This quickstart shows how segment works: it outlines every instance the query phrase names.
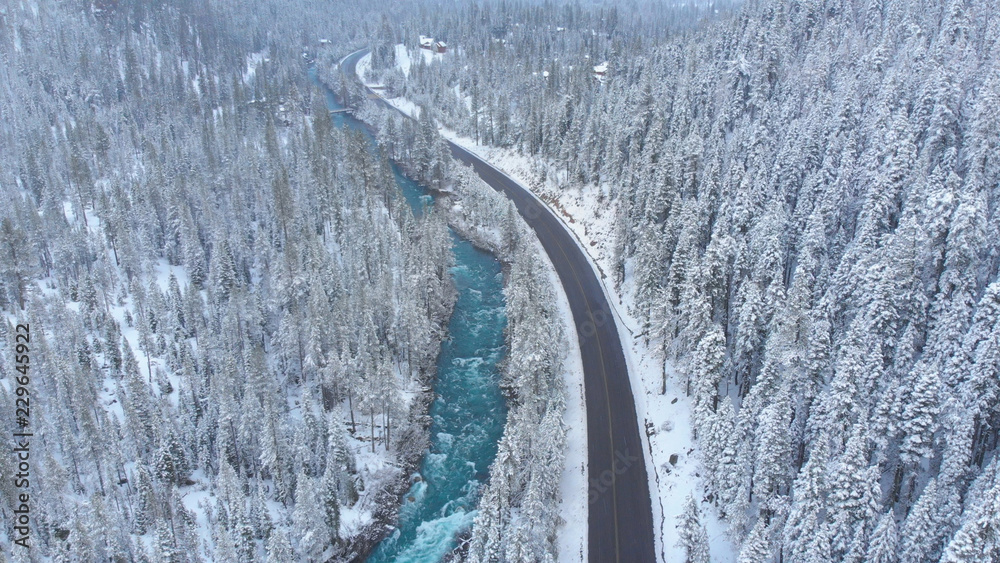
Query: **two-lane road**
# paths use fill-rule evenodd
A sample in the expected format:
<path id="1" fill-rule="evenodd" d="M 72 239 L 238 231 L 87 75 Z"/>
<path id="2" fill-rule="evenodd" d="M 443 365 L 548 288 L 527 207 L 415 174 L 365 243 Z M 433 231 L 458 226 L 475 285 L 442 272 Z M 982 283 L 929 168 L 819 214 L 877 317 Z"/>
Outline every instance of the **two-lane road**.
<path id="1" fill-rule="evenodd" d="M 583 362 L 588 429 L 589 512 L 589 561 L 597 563 L 643 563 L 656 561 L 650 496 L 642 443 L 625 359 L 611 309 L 594 270 L 572 235 L 550 209 L 535 198 L 526 188 L 467 150 L 449 141 L 451 152 L 455 158 L 471 166 L 482 179 L 513 201 L 525 221 L 533 228 L 556 270 L 566 293 L 576 325 Z M 361 50 L 346 57 L 340 67 L 352 78 L 356 77 L 356 63 L 368 50 Z"/>

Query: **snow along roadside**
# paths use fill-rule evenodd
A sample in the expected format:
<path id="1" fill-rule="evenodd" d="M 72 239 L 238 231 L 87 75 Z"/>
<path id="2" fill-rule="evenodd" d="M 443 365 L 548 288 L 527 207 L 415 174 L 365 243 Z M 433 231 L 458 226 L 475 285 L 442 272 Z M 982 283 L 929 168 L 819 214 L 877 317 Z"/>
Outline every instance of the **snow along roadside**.
<path id="1" fill-rule="evenodd" d="M 661 355 L 654 343 L 648 343 L 630 327 L 639 327 L 639 322 L 632 317 L 633 301 L 631 266 L 627 264 L 625 280 L 618 292 L 604 282 L 603 273 L 614 268 L 610 248 L 614 233 L 614 209 L 609 209 L 608 202 L 598 203 L 599 190 L 594 186 L 554 189 L 560 175 L 549 172 L 547 181 L 540 180 L 536 172 L 541 168 L 532 159 L 509 150 L 486 147 L 441 127 L 443 136 L 473 153 L 528 189 L 538 201 L 548 206 L 574 235 L 577 243 L 599 274 L 606 297 L 611 305 L 627 363 L 641 434 L 647 443 L 645 455 L 656 535 L 656 552 L 663 563 L 684 562 L 684 553 L 677 545 L 676 523 L 686 497 L 691 495 L 697 500 L 710 541 L 711 561 L 721 563 L 733 563 L 736 553 L 726 534 L 727 527 L 710 503 L 704 502 L 697 443 L 692 439 L 690 404 L 670 365 L 664 366 L 668 374 L 666 393 L 660 394 L 664 368 Z M 676 454 L 675 463 L 670 461 Z"/>
<path id="2" fill-rule="evenodd" d="M 737 555 L 726 533 L 727 527 L 710 503 L 704 502 L 697 445 L 692 437 L 690 403 L 670 364 L 664 365 L 659 350 L 631 328 L 640 324 L 630 313 L 633 309 L 631 264 L 627 264 L 625 280 L 619 291 L 605 283 L 603 273 L 614 267 L 610 250 L 614 235 L 614 208 L 609 209 L 608 202 L 598 203 L 599 189 L 593 186 L 554 189 L 561 179 L 550 171 L 547 182 L 540 180 L 536 172 L 541 168 L 533 159 L 510 150 L 486 147 L 441 126 L 440 131 L 444 137 L 474 154 L 527 189 L 537 200 L 549 208 L 572 234 L 593 268 L 597 270 L 606 297 L 613 311 L 628 368 L 641 435 L 646 437 L 645 455 L 659 560 L 665 563 L 684 562 L 684 553 L 677 545 L 676 522 L 682 511 L 685 498 L 691 494 L 699 503 L 702 519 L 709 536 L 712 562 L 733 563 Z M 664 367 L 668 373 L 666 393 L 660 394 Z"/>
<path id="3" fill-rule="evenodd" d="M 442 136 L 476 155 L 495 169 L 521 184 L 539 201 L 548 206 L 572 234 L 598 276 L 607 299 L 613 310 L 627 365 L 641 434 L 646 437 L 646 462 L 656 539 L 656 552 L 664 563 L 684 560 L 684 553 L 677 545 L 676 521 L 682 510 L 684 500 L 689 494 L 699 502 L 703 522 L 709 535 L 712 561 L 727 563 L 735 562 L 735 550 L 726 535 L 727 527 L 710 504 L 702 501 L 703 491 L 697 445 L 692 438 L 690 404 L 670 364 L 665 365 L 655 343 L 648 343 L 631 328 L 640 325 L 629 313 L 634 310 L 631 269 L 627 263 L 625 281 L 618 290 L 605 284 L 605 274 L 613 269 L 614 212 L 602 187 L 572 185 L 563 171 L 555 170 L 542 160 L 518 154 L 514 151 L 481 145 L 444 127 L 438 127 Z M 381 98 L 410 117 L 418 117 L 419 107 L 406 97 Z M 358 74 L 365 85 L 371 59 L 369 54 L 358 62 Z M 665 393 L 661 393 L 664 370 L 668 375 Z M 546 181 L 541 180 L 539 172 L 547 168 Z"/>
<path id="4" fill-rule="evenodd" d="M 597 275 L 606 298 L 612 310 L 627 366 L 630 384 L 635 403 L 640 436 L 646 436 L 646 449 L 643 457 L 646 465 L 654 526 L 655 549 L 660 561 L 684 563 L 684 557 L 680 550 L 668 554 L 666 549 L 674 549 L 677 539 L 674 523 L 682 510 L 682 502 L 689 493 L 699 498 L 690 475 L 696 468 L 696 464 L 686 463 L 687 472 L 678 491 L 671 493 L 675 483 L 660 478 L 659 472 L 674 472 L 667 464 L 672 452 L 682 450 L 690 455 L 694 449 L 689 433 L 675 433 L 666 448 L 653 442 L 650 427 L 653 433 L 669 420 L 680 419 L 686 428 L 690 428 L 690 411 L 687 401 L 674 400 L 667 408 L 651 412 L 647 405 L 647 397 L 654 394 L 651 390 L 658 387 L 660 379 L 658 363 L 651 362 L 645 347 L 629 326 L 638 324 L 628 313 L 623 314 L 615 304 L 622 304 L 622 298 L 605 283 L 603 270 L 584 245 L 580 232 L 565 220 L 558 210 L 541 198 L 523 177 L 509 174 L 492 159 L 483 157 L 478 149 L 485 148 L 439 125 L 439 131 L 444 138 L 462 147 L 485 162 L 499 173 L 518 183 L 542 205 L 547 206 L 560 220 L 567 229 Z M 707 525 L 710 537 L 725 542 L 724 526 Z M 714 547 L 712 562 L 729 563 L 735 559 L 725 555 L 733 549 L 723 546 L 718 559 L 714 558 Z M 565 300 L 565 294 L 561 282 L 556 277 L 555 284 Z M 554 268 L 543 249 L 542 254 L 554 274 Z M 670 503 L 664 504 L 665 492 L 669 493 Z M 581 497 L 586 499 L 587 491 L 585 482 Z M 574 324 L 566 302 L 569 318 L 569 324 Z M 582 451 L 586 452 L 586 434 Z M 580 373 L 582 389 L 582 359 Z M 575 344 L 579 351 L 578 338 Z M 708 505 L 702 508 L 703 514 Z"/>

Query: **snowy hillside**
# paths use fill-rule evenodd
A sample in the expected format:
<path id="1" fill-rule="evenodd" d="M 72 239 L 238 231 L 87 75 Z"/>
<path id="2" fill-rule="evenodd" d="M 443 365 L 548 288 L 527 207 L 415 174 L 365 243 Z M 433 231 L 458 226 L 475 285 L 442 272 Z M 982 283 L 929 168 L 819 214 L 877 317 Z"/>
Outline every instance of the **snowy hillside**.
<path id="1" fill-rule="evenodd" d="M 998 246 L 990 233 L 998 231 L 998 23 L 995 2 L 790 2 L 759 0 L 683 35 L 651 40 L 638 31 L 651 23 L 629 20 L 592 42 L 587 13 L 515 13 L 512 28 L 499 16 L 449 28 L 452 40 L 466 49 L 406 83 L 406 99 L 433 108 L 437 121 L 476 145 L 480 152 L 532 186 L 574 229 L 614 283 L 642 341 L 638 364 L 667 366 L 644 407 L 652 419 L 676 408 L 663 400 L 681 392 L 691 404 L 691 433 L 697 446 L 703 523 L 706 510 L 722 517 L 743 561 L 987 561 L 997 557 L 995 506 L 1000 402 L 996 353 Z M 680 548 L 690 558 L 702 558 L 701 534 L 685 533 Z M 661 490 L 661 501 L 679 511 L 683 499 Z M 610 61 L 600 81 L 591 75 L 592 61 Z"/>

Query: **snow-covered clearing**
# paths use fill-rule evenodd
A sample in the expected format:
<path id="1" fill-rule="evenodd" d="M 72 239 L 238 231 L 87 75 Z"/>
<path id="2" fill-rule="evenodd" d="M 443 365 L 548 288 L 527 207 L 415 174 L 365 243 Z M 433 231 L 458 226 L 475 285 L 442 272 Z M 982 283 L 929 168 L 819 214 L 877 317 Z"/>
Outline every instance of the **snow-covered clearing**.
<path id="1" fill-rule="evenodd" d="M 355 68 L 358 76 L 365 85 L 371 87 L 375 84 L 369 83 L 368 78 L 371 68 L 371 60 L 372 56 L 370 52 L 360 58 L 357 63 Z"/>
<path id="2" fill-rule="evenodd" d="M 443 53 L 435 53 L 427 49 L 419 49 L 421 53 L 423 60 L 424 64 L 427 65 L 431 64 L 434 60 L 439 60 L 446 55 Z"/>
<path id="3" fill-rule="evenodd" d="M 394 107 L 409 116 L 414 118 L 418 118 L 420 114 L 420 109 L 414 102 L 402 97 L 397 98 L 387 99 L 385 100 Z"/>
<path id="4" fill-rule="evenodd" d="M 253 83 L 257 67 L 265 60 L 265 56 L 266 50 L 262 50 L 247 56 L 246 69 L 243 75 L 243 80 L 244 84 L 249 85 Z"/>
<path id="5" fill-rule="evenodd" d="M 403 97 L 391 98 L 387 98 L 376 90 L 372 92 L 377 94 L 384 100 L 392 106 L 410 117 L 415 118 L 419 117 L 419 107 L 411 101 Z M 371 52 L 358 59 L 356 70 L 359 78 L 366 87 L 374 89 L 380 87 L 380 83 L 370 80 L 371 62 Z M 399 56 L 400 51 L 407 53 L 406 47 L 401 44 L 396 46 L 397 50 L 397 65 L 403 70 L 404 74 L 408 74 L 410 70 L 410 59 L 408 54 L 404 57 Z M 428 52 L 425 50 L 421 49 L 422 52 Z"/>
<path id="6" fill-rule="evenodd" d="M 404 76 L 409 77 L 411 66 L 411 60 L 408 49 L 402 44 L 397 44 L 395 47 L 395 57 L 397 65 L 403 72 Z"/>
<path id="7" fill-rule="evenodd" d="M 378 91 L 383 85 L 371 78 L 371 52 L 359 58 L 356 68 L 358 76 L 364 85 L 372 89 L 376 89 L 375 93 L 392 106 L 407 115 L 414 118 L 419 117 L 419 107 L 411 101 L 403 97 L 388 98 Z M 396 66 L 408 77 L 415 59 L 413 54 L 404 44 L 396 44 L 395 49 Z M 446 53 L 435 53 L 425 49 L 418 49 L 425 65 L 428 65 L 445 57 Z"/>

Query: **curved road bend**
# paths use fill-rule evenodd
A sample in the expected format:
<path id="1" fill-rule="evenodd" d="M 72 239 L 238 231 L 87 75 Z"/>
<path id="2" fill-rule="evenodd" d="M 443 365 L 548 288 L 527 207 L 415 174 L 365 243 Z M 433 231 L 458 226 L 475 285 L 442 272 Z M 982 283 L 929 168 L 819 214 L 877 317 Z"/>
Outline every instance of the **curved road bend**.
<path id="1" fill-rule="evenodd" d="M 453 156 L 464 163 L 472 165 L 476 173 L 491 186 L 511 199 L 524 219 L 535 231 L 556 270 L 565 290 L 575 322 L 583 361 L 588 428 L 589 526 L 589 560 L 594 563 L 643 563 L 656 561 L 650 496 L 642 443 L 624 355 L 610 307 L 594 270 L 572 236 L 549 208 L 540 202 L 524 187 L 472 153 L 448 141 Z M 356 63 L 368 50 L 360 50 L 342 60 L 341 69 L 353 79 L 356 75 Z M 390 110 L 395 108 L 379 98 Z"/>

